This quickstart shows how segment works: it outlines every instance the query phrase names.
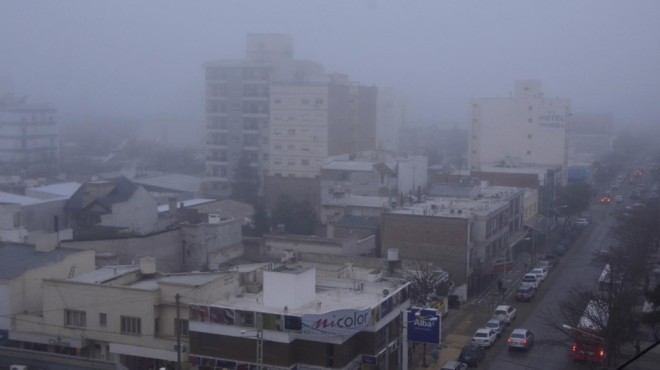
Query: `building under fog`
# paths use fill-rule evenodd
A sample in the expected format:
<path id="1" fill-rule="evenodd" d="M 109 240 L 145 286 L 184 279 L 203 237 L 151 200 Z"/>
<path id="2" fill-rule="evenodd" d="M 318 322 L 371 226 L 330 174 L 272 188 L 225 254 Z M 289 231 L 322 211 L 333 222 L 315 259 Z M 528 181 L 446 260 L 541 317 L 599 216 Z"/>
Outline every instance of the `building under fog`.
<path id="1" fill-rule="evenodd" d="M 482 171 L 484 167 L 501 168 L 562 166 L 561 182 L 565 184 L 568 161 L 568 140 L 571 115 L 569 99 L 545 98 L 538 80 L 521 80 L 515 82 L 515 91 L 509 98 L 481 98 L 473 99 L 470 107 L 471 119 L 469 146 L 469 167 L 471 171 Z"/>
<path id="2" fill-rule="evenodd" d="M 59 130 L 55 117 L 56 109 L 40 105 L 29 104 L 26 97 L 18 98 L 9 93 L 0 97 L 0 175 L 11 176 L 19 175 L 25 177 L 53 177 L 57 174 L 59 165 Z"/>
<path id="3" fill-rule="evenodd" d="M 242 60 L 225 60 L 209 62 L 205 65 L 206 105 L 206 174 L 209 181 L 208 195 L 222 197 L 230 195 L 232 179 L 236 167 L 241 159 L 257 170 L 262 186 L 267 175 L 306 178 L 318 176 L 321 166 L 328 155 L 372 149 L 376 148 L 376 88 L 363 86 L 349 81 L 346 76 L 339 74 L 328 75 L 321 64 L 309 61 L 293 59 L 293 42 L 290 36 L 278 34 L 254 34 L 247 37 L 247 58 Z"/>

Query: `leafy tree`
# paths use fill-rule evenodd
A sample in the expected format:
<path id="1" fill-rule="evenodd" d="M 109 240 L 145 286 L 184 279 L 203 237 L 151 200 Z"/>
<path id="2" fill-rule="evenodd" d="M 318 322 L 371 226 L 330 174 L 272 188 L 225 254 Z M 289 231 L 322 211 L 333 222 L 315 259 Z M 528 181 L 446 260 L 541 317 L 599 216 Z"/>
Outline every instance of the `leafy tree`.
<path id="1" fill-rule="evenodd" d="M 251 166 L 250 161 L 247 156 L 241 156 L 241 157 L 234 170 L 232 186 L 232 196 L 237 199 L 253 204 L 257 204 L 258 196 L 258 192 L 260 184 L 258 169 L 255 167 Z"/>
<path id="2" fill-rule="evenodd" d="M 303 235 L 310 235 L 314 234 L 316 225 L 316 214 L 309 201 L 298 202 L 294 200 L 289 196 L 283 195 L 277 201 L 272 214 L 271 222 L 274 227 L 281 224 L 285 226 L 288 233 Z"/>

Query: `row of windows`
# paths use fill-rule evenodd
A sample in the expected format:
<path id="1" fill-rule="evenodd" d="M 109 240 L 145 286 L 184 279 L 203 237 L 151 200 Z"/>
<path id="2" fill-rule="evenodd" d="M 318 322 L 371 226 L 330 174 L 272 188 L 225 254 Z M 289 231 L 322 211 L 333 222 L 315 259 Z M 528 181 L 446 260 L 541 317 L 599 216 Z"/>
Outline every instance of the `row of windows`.
<path id="1" fill-rule="evenodd" d="M 300 103 L 304 105 L 314 104 L 317 108 L 320 105 L 324 104 L 324 99 L 320 98 L 317 98 L 311 99 L 308 97 L 304 97 L 300 99 Z M 283 99 L 278 97 L 273 99 L 273 104 L 278 105 L 282 104 L 283 103 Z M 294 99 L 286 99 L 288 104 L 295 103 Z"/>
<path id="2" fill-rule="evenodd" d="M 247 117 L 242 119 L 242 125 L 243 129 L 250 130 L 257 130 L 261 127 L 265 128 L 268 127 L 268 119 L 264 118 Z M 208 128 L 214 128 L 227 129 L 230 125 L 235 127 L 237 123 L 241 121 L 231 121 L 228 117 L 209 117 L 207 125 Z"/>
<path id="3" fill-rule="evenodd" d="M 141 318 L 128 316 L 120 316 L 120 332 L 124 334 L 129 334 L 138 335 L 142 334 L 141 322 Z M 87 327 L 86 312 L 77 310 L 64 310 L 65 320 L 65 326 L 71 327 L 82 328 Z M 174 319 L 175 333 L 180 330 L 181 335 L 188 335 L 188 320 L 180 320 Z M 99 313 L 98 322 L 99 327 L 107 327 L 107 313 Z M 155 319 L 155 332 L 158 333 L 159 331 L 158 319 Z"/>
<path id="4" fill-rule="evenodd" d="M 268 106 L 267 102 L 255 101 L 251 101 L 240 103 L 233 103 L 229 104 L 223 101 L 209 100 L 206 105 L 206 112 L 212 114 L 224 113 L 233 112 L 237 112 L 242 111 L 243 113 L 262 114 L 268 114 Z"/>
<path id="5" fill-rule="evenodd" d="M 216 145 L 226 145 L 228 142 L 228 135 L 224 133 L 211 133 L 207 138 L 207 144 Z M 242 137 L 242 143 L 247 146 L 255 146 L 259 145 L 259 134 L 244 134 Z M 241 143 L 241 135 L 230 135 L 229 138 L 231 143 Z M 262 144 L 268 144 L 268 137 L 263 135 L 262 140 Z"/>
<path id="6" fill-rule="evenodd" d="M 279 143 L 275 143 L 273 147 L 275 151 L 282 151 L 284 147 L 283 144 Z M 292 151 L 296 150 L 296 145 L 292 143 L 290 143 L 285 146 L 288 151 Z M 307 146 L 301 146 L 300 149 L 303 152 L 310 152 L 310 148 Z"/>
<path id="7" fill-rule="evenodd" d="M 296 166 L 298 160 L 294 159 L 289 159 L 287 160 L 286 161 L 286 165 L 289 166 Z M 284 160 L 280 158 L 276 158 L 272 161 L 274 165 L 283 165 L 284 161 Z M 300 165 L 305 166 L 309 166 L 309 159 L 301 159 L 300 161 Z"/>

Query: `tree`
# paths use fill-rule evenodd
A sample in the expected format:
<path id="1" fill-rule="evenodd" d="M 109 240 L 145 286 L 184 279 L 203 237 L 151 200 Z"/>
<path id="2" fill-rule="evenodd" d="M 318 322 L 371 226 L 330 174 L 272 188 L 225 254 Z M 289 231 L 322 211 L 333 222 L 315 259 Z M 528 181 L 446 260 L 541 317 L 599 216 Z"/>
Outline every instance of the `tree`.
<path id="1" fill-rule="evenodd" d="M 403 280 L 411 283 L 409 288 L 411 304 L 414 306 L 423 308 L 428 307 L 437 302 L 440 297 L 447 294 L 447 283 L 443 271 L 434 267 L 432 263 L 424 262 L 417 262 L 412 266 L 404 271 L 403 276 Z"/>
<path id="2" fill-rule="evenodd" d="M 272 226 L 284 225 L 288 233 L 303 235 L 311 235 L 315 233 L 316 221 L 316 214 L 309 201 L 298 202 L 286 195 L 282 195 L 277 201 L 272 213 L 271 222 Z"/>
<path id="3" fill-rule="evenodd" d="M 250 161 L 247 156 L 242 155 L 234 170 L 232 186 L 232 197 L 239 200 L 247 202 L 253 205 L 256 205 L 258 201 L 258 192 L 260 184 L 258 169 L 252 166 Z"/>
<path id="4" fill-rule="evenodd" d="M 254 214 L 253 219 L 251 224 L 243 228 L 244 234 L 249 236 L 253 236 L 260 237 L 269 231 L 269 217 L 268 213 L 262 203 L 258 203 L 254 208 Z"/>

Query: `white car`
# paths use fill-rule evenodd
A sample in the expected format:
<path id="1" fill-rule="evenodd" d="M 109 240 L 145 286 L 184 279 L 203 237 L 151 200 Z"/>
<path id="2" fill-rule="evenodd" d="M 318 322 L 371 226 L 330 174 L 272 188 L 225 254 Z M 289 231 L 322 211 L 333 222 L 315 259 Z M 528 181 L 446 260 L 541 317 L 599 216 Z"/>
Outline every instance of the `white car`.
<path id="1" fill-rule="evenodd" d="M 497 334 L 496 331 L 490 328 L 479 328 L 473 336 L 472 341 L 473 344 L 486 348 L 488 348 L 494 343 L 497 338 Z"/>
<path id="2" fill-rule="evenodd" d="M 539 278 L 542 283 L 547 277 L 548 275 L 548 269 L 544 267 L 536 267 L 529 272 L 537 276 L 538 280 Z"/>
<path id="3" fill-rule="evenodd" d="M 530 273 L 528 273 L 523 276 L 522 281 L 524 283 L 526 283 L 536 289 L 538 289 L 539 285 L 540 285 L 540 281 L 536 274 Z"/>
<path id="4" fill-rule="evenodd" d="M 589 220 L 585 218 L 576 218 L 574 224 L 577 226 L 585 227 L 589 226 Z"/>
<path id="5" fill-rule="evenodd" d="M 498 337 L 501 337 L 506 325 L 503 321 L 496 319 L 490 319 L 486 324 L 486 328 L 488 328 L 492 329 L 496 331 Z"/>
<path id="6" fill-rule="evenodd" d="M 517 314 L 517 310 L 513 306 L 505 305 L 498 305 L 494 311 L 493 318 L 499 320 L 503 322 L 507 325 L 510 325 L 513 320 L 515 320 Z"/>

